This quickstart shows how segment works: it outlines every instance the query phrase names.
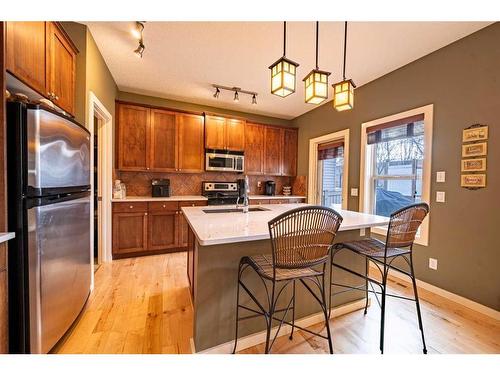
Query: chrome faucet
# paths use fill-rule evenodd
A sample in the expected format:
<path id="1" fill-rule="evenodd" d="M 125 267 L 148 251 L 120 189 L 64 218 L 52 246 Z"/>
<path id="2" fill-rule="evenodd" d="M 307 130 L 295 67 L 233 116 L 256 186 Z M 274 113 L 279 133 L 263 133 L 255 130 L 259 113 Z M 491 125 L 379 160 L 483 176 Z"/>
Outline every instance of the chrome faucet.
<path id="1" fill-rule="evenodd" d="M 239 185 L 240 192 L 239 196 L 237 200 L 237 208 L 239 208 L 239 205 L 240 199 L 243 199 L 242 209 L 244 214 L 249 212 L 249 201 L 248 197 L 249 189 L 249 181 L 248 176 L 245 175 L 244 179 L 238 180 L 239 184 L 243 184 L 243 186 Z M 243 190 L 242 195 L 241 193 L 241 189 Z"/>

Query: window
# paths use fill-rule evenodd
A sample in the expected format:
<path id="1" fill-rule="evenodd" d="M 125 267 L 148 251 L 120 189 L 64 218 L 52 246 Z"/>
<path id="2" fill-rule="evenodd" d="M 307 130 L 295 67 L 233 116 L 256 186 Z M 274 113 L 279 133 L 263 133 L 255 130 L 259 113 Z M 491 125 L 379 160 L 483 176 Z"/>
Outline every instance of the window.
<path id="1" fill-rule="evenodd" d="M 309 140 L 309 166 L 308 189 L 308 202 L 312 204 L 317 204 L 335 208 L 336 209 L 347 209 L 347 194 L 349 146 L 349 129 L 345 129 L 340 131 L 315 138 Z"/>
<path id="2" fill-rule="evenodd" d="M 403 207 L 414 203 L 430 201 L 430 163 L 432 131 L 432 105 L 362 124 L 361 164 L 360 203 L 361 211 L 388 217 L 395 211 Z M 428 222 L 426 221 L 417 236 L 417 243 L 427 244 L 428 234 Z M 386 234 L 386 228 L 374 229 L 375 233 Z"/>

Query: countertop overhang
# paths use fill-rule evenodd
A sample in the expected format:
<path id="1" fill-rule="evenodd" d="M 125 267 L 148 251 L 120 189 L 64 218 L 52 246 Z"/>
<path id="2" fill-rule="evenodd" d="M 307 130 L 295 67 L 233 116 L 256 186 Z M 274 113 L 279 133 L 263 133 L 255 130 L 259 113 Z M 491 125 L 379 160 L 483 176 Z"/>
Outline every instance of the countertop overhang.
<path id="1" fill-rule="evenodd" d="M 14 232 L 0 232 L 0 243 L 2 243 L 10 240 L 16 237 Z"/>
<path id="2" fill-rule="evenodd" d="M 186 219 L 195 235 L 200 245 L 205 246 L 261 240 L 270 238 L 268 226 L 268 222 L 275 217 L 289 210 L 299 207 L 307 206 L 309 204 L 303 203 L 297 204 L 282 204 L 278 205 L 272 204 L 258 205 L 267 209 L 266 211 L 255 211 L 247 213 L 236 212 L 230 213 L 206 213 L 202 211 L 208 207 L 183 207 L 182 210 Z M 343 221 L 338 231 L 345 231 L 361 229 L 387 225 L 389 222 L 389 218 L 380 216 L 345 210 L 338 210 L 339 214 L 343 217 Z M 211 206 L 210 209 L 223 208 L 220 206 Z M 237 206 L 224 206 L 224 208 L 234 208 Z"/>

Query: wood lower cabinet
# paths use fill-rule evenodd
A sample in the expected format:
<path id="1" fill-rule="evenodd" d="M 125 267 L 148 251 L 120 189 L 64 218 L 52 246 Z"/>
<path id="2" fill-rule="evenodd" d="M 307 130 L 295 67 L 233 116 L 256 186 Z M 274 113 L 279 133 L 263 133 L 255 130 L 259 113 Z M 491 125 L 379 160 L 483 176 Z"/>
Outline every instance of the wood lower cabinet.
<path id="1" fill-rule="evenodd" d="M 6 69 L 17 78 L 70 114 L 74 114 L 75 104 L 75 73 L 77 49 L 58 22 L 7 22 L 6 55 Z"/>
<path id="2" fill-rule="evenodd" d="M 113 203 L 113 258 L 120 258 L 178 251 L 185 251 L 188 244 L 188 225 L 181 211 L 181 207 L 188 206 L 206 206 L 206 201 L 161 201 L 159 202 L 139 202 L 127 203 L 117 202 Z"/>
<path id="3" fill-rule="evenodd" d="M 245 127 L 245 170 L 248 175 L 264 175 L 264 126 L 259 124 L 247 123 Z"/>

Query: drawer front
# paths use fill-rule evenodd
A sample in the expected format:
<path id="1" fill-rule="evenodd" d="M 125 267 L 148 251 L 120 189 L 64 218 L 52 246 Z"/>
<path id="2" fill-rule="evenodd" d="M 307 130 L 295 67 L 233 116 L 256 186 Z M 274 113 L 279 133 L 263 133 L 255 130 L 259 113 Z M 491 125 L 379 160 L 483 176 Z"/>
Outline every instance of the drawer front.
<path id="1" fill-rule="evenodd" d="M 160 212 L 177 211 L 178 209 L 178 202 L 174 201 L 164 201 L 162 202 L 150 202 L 148 203 L 150 212 Z"/>
<path id="2" fill-rule="evenodd" d="M 287 200 L 275 199 L 271 199 L 270 202 L 270 204 L 277 204 L 288 203 L 288 201 Z"/>
<path id="3" fill-rule="evenodd" d="M 179 208 L 182 207 L 206 206 L 207 205 L 207 201 L 179 201 Z"/>
<path id="4" fill-rule="evenodd" d="M 270 200 L 260 199 L 252 199 L 248 202 L 252 205 L 256 205 L 269 204 L 270 202 Z"/>
<path id="5" fill-rule="evenodd" d="M 146 202 L 133 202 L 125 203 L 119 202 L 121 203 L 113 203 L 113 212 L 144 212 L 148 210 L 148 203 Z"/>

